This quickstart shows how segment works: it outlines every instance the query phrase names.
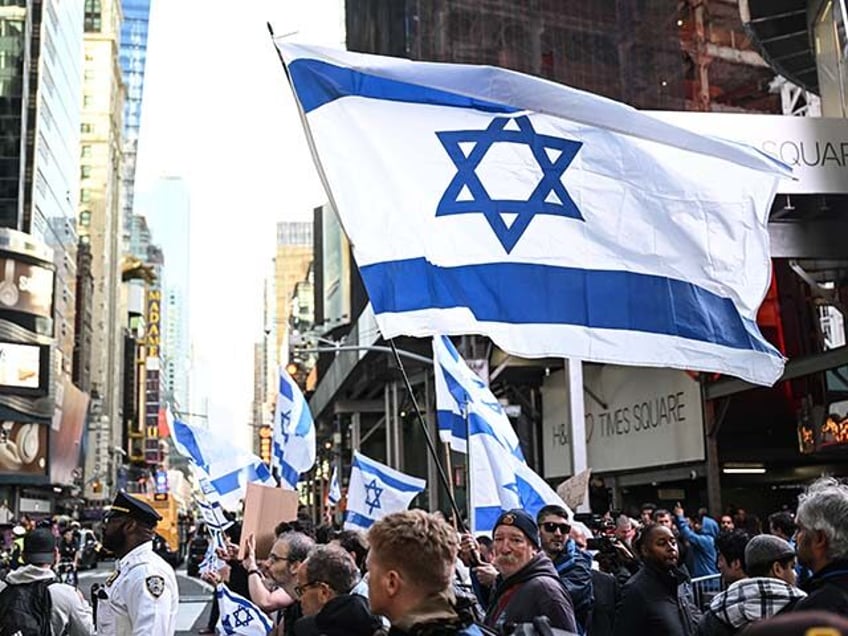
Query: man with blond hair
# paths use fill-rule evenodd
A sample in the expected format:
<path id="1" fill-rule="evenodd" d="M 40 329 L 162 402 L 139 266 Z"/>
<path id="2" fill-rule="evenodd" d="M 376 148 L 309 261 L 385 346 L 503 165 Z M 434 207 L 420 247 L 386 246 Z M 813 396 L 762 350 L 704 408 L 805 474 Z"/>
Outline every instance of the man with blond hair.
<path id="1" fill-rule="evenodd" d="M 369 598 L 372 612 L 386 616 L 391 623 L 390 636 L 435 634 L 474 636 L 482 636 L 483 632 L 474 624 L 472 618 L 454 607 L 451 587 L 459 544 L 459 539 L 455 530 L 442 519 L 420 510 L 409 510 L 388 515 L 374 523 L 368 534 L 370 549 L 367 559 L 367 567 L 369 574 Z"/>

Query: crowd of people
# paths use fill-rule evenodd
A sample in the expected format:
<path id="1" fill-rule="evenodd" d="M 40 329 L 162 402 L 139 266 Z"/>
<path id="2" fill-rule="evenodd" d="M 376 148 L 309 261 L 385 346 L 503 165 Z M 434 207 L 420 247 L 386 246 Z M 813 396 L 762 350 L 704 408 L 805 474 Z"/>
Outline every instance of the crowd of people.
<path id="1" fill-rule="evenodd" d="M 222 582 L 274 619 L 274 635 L 295 636 L 554 634 L 605 636 L 649 634 L 721 636 L 732 634 L 805 634 L 808 627 L 826 627 L 828 635 L 848 632 L 848 486 L 830 477 L 814 482 L 799 499 L 796 513 L 782 512 L 770 516 L 766 534 L 729 514 L 716 521 L 703 511 L 688 516 L 679 504 L 669 511 L 645 505 L 640 518 L 596 519 L 574 516 L 559 506 L 544 506 L 534 517 L 521 508 L 500 513 L 491 535 L 475 537 L 451 525 L 441 514 L 412 510 L 390 514 L 375 522 L 366 533 L 317 527 L 303 520 L 279 523 L 267 558 L 257 558 L 254 536 L 246 537 L 244 554 L 239 555 L 240 527 L 236 522 L 228 531 L 229 541 L 218 552 L 227 565 L 204 575 L 214 584 Z M 117 496 L 105 520 L 103 542 L 117 557 L 116 570 L 94 597 L 97 634 L 174 634 L 179 593 L 172 568 L 153 552 L 152 539 L 159 515 L 147 504 L 122 493 Z M 53 582 L 57 547 L 52 531 L 36 528 L 23 536 L 23 564 L 0 583 L 0 610 L 24 607 L 9 601 L 9 593 L 31 584 L 42 586 L 52 601 L 50 615 L 54 634 L 95 634 L 92 609 L 73 586 Z M 215 633 L 218 616 L 201 633 Z"/>

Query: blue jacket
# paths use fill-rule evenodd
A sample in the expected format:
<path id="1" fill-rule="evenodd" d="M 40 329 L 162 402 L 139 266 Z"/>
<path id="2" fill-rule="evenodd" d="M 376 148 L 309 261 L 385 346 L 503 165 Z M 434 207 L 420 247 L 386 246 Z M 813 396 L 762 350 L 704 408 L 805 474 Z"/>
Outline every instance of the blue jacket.
<path id="1" fill-rule="evenodd" d="M 717 557 L 714 541 L 714 536 L 706 533 L 707 527 L 700 534 L 693 531 L 685 517 L 679 516 L 675 519 L 681 535 L 689 542 L 694 556 L 694 570 L 692 574 L 694 578 L 716 574 L 719 574 L 716 563 Z M 705 520 L 710 519 L 715 525 L 715 522 L 708 517 L 704 517 Z"/>
<path id="2" fill-rule="evenodd" d="M 565 543 L 563 549 L 556 557 L 553 562 L 563 584 L 571 597 L 575 616 L 580 634 L 585 634 L 594 605 L 593 585 L 591 571 L 592 558 L 589 554 L 580 550 L 573 539 L 569 538 Z"/>

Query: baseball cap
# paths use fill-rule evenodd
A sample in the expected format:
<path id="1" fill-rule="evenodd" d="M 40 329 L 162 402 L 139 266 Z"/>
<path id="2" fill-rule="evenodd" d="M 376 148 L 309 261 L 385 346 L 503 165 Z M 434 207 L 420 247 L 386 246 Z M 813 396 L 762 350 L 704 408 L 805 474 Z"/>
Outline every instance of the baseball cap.
<path id="1" fill-rule="evenodd" d="M 24 538 L 23 543 L 23 555 L 26 562 L 32 564 L 52 563 L 54 559 L 55 539 L 51 531 L 45 528 L 36 528 L 28 533 Z"/>
<path id="2" fill-rule="evenodd" d="M 795 550 L 787 541 L 774 535 L 761 534 L 754 537 L 749 541 L 745 549 L 745 563 L 747 568 L 751 568 L 759 566 L 766 566 L 770 564 L 790 557 L 795 556 Z"/>

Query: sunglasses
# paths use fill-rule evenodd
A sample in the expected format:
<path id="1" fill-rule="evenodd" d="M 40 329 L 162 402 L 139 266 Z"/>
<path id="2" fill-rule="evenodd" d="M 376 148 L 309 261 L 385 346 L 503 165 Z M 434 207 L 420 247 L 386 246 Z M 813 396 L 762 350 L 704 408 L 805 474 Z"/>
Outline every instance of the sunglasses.
<path id="1" fill-rule="evenodd" d="M 545 522 L 541 525 L 546 532 L 553 533 L 558 529 L 564 536 L 570 532 L 570 525 L 566 523 Z"/>

